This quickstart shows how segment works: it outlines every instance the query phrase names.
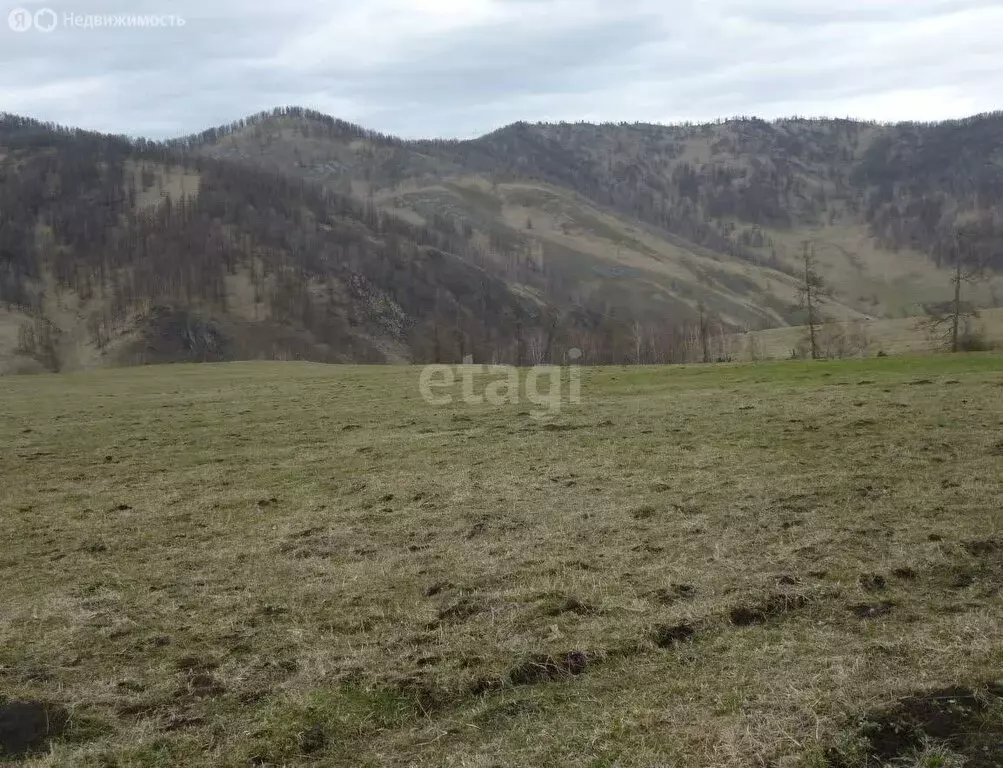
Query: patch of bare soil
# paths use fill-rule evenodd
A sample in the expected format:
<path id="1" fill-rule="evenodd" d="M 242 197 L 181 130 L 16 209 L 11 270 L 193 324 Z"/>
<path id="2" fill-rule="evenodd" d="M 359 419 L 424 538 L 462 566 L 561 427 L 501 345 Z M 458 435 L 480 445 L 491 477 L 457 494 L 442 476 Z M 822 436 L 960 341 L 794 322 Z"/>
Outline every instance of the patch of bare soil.
<path id="1" fill-rule="evenodd" d="M 531 685 L 579 675 L 586 671 L 589 661 L 589 657 L 587 653 L 580 651 L 570 651 L 559 656 L 543 655 L 536 655 L 512 669 L 508 675 L 508 681 L 513 685 Z"/>
<path id="2" fill-rule="evenodd" d="M 962 543 L 962 547 L 970 558 L 956 562 L 941 570 L 941 575 L 946 586 L 952 589 L 964 589 L 975 586 L 982 595 L 987 597 L 997 595 L 1003 587 L 1003 539 L 996 538 L 981 540 L 973 540 Z"/>
<path id="3" fill-rule="evenodd" d="M 69 715 L 66 709 L 59 705 L 33 701 L 4 701 L 0 698 L 0 757 L 19 758 L 46 749 L 49 742 L 63 735 L 69 723 Z"/>
<path id="4" fill-rule="evenodd" d="M 899 699 L 893 706 L 867 714 L 860 718 L 857 726 L 864 743 L 867 767 L 897 764 L 922 750 L 927 743 L 932 742 L 945 746 L 957 755 L 965 759 L 965 768 L 997 768 L 1003 764 L 1003 685 L 991 684 L 982 690 L 954 687 L 922 692 Z M 834 752 L 829 755 L 830 768 L 848 768 L 861 765 L 859 758 L 849 759 Z"/>
<path id="5" fill-rule="evenodd" d="M 736 626 L 753 626 L 767 623 L 771 619 L 807 607 L 811 600 L 804 594 L 776 592 L 760 603 L 736 606 L 729 613 L 730 622 Z"/>
<path id="6" fill-rule="evenodd" d="M 983 557 L 999 553 L 1003 553 L 1003 538 L 992 538 L 992 539 L 969 541 L 963 545 L 967 552 L 973 556 L 978 557 Z"/>
<path id="7" fill-rule="evenodd" d="M 873 573 L 861 574 L 859 578 L 859 583 L 862 589 L 869 592 L 875 592 L 884 590 L 887 586 L 887 579 L 881 574 Z"/>
<path id="8" fill-rule="evenodd" d="M 683 623 L 672 626 L 663 626 L 656 628 L 652 636 L 654 643 L 661 648 L 669 648 L 692 640 L 696 634 L 696 630 L 690 623 Z"/>
<path id="9" fill-rule="evenodd" d="M 590 665 L 599 659 L 595 653 L 575 650 L 556 655 L 535 654 L 512 668 L 501 678 L 483 678 L 474 683 L 471 689 L 472 695 L 478 695 L 508 686 L 525 686 L 563 680 L 583 674 Z"/>

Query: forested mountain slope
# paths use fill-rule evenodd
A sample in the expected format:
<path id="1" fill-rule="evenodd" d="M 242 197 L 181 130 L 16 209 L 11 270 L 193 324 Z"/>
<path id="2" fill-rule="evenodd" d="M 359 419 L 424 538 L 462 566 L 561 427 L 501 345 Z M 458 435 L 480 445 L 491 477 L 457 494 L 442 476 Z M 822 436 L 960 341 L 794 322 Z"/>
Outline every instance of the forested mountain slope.
<path id="1" fill-rule="evenodd" d="M 960 230 L 965 257 L 1003 265 L 1003 112 L 937 124 L 881 125 L 844 120 L 738 120 L 689 127 L 634 124 L 514 124 L 471 142 L 401 141 L 308 111 L 291 109 L 260 115 L 185 141 L 194 150 L 291 173 L 398 208 L 416 209 L 424 218 L 452 206 L 457 217 L 475 220 L 501 208 L 505 225 L 533 223 L 534 205 L 513 206 L 506 183 L 542 184 L 550 198 L 555 187 L 568 197 L 565 206 L 598 206 L 630 226 L 642 223 L 650 234 L 696 255 L 711 253 L 724 264 L 755 267 L 745 275 L 760 277 L 764 268 L 796 275 L 804 241 L 812 239 L 836 301 L 862 315 L 878 317 L 914 314 L 922 303 L 943 298 L 947 276 L 937 268 L 952 260 Z M 572 211 L 561 220 L 563 232 L 589 229 L 578 226 Z M 708 283 L 701 274 L 689 274 L 683 283 Z M 759 307 L 771 304 L 768 290 L 756 296 Z M 996 303 L 986 286 L 979 297 L 983 304 Z"/>
<path id="2" fill-rule="evenodd" d="M 8 369 L 55 369 L 188 359 L 301 358 L 330 361 L 384 361 L 436 355 L 428 330 L 437 317 L 469 345 L 504 347 L 522 316 L 530 317 L 531 302 L 460 256 L 467 244 L 460 233 L 410 225 L 362 203 L 285 176 L 268 174 L 252 167 L 188 158 L 157 145 L 77 132 L 10 118 L 2 123 L 0 173 L 0 330 L 0 358 Z"/>
<path id="3" fill-rule="evenodd" d="M 806 241 L 811 241 L 830 292 L 822 309 L 827 318 L 856 321 L 908 315 L 950 295 L 950 266 L 956 258 L 1003 267 L 1003 114 L 943 124 L 886 126 L 848 121 L 738 120 L 700 126 L 515 124 L 473 141 L 401 141 L 307 110 L 284 107 L 166 145 L 68 130 L 9 115 L 0 120 L 0 370 L 61 369 L 185 359 L 298 358 L 331 361 L 458 360 L 470 354 L 481 360 L 524 362 L 559 359 L 574 345 L 594 362 L 692 359 L 699 335 L 798 324 L 799 261 Z M 991 280 L 974 289 L 973 298 L 985 306 L 998 304 Z"/>

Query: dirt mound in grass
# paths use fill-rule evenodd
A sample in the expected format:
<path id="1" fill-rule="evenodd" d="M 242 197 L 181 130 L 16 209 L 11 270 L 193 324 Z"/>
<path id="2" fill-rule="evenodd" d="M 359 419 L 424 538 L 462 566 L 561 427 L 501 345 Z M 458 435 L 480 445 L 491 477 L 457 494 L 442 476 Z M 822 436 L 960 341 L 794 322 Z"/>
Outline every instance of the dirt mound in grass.
<path id="1" fill-rule="evenodd" d="M 849 768 L 853 766 L 881 766 L 898 763 L 921 752 L 926 745 L 933 744 L 946 748 L 965 761 L 966 768 L 997 768 L 1003 764 L 1003 685 L 991 684 L 981 689 L 952 687 L 918 693 L 902 698 L 893 706 L 862 716 L 857 725 L 866 753 L 866 762 L 861 763 L 859 757 L 851 759 L 834 752 L 829 756 L 830 768 Z"/>
<path id="2" fill-rule="evenodd" d="M 602 654 L 576 650 L 557 655 L 535 654 L 512 668 L 502 678 L 483 678 L 475 682 L 471 688 L 471 694 L 478 695 L 508 686 L 524 686 L 565 680 L 585 673 L 588 667 L 601 660 Z"/>
<path id="3" fill-rule="evenodd" d="M 736 606 L 729 611 L 729 620 L 733 625 L 743 627 L 764 624 L 772 619 L 808 607 L 812 601 L 809 596 L 797 593 L 776 592 L 760 602 L 756 603 Z"/>
<path id="4" fill-rule="evenodd" d="M 34 701 L 5 701 L 0 698 L 0 757 L 19 758 L 45 749 L 50 741 L 61 736 L 65 731 L 69 721 L 69 714 L 63 706 Z"/>
<path id="5" fill-rule="evenodd" d="M 556 657 L 547 655 L 535 655 L 509 672 L 508 679 L 512 685 L 528 685 L 557 680 L 581 674 L 585 671 L 589 661 L 589 657 L 587 653 L 580 651 L 572 651 Z"/>

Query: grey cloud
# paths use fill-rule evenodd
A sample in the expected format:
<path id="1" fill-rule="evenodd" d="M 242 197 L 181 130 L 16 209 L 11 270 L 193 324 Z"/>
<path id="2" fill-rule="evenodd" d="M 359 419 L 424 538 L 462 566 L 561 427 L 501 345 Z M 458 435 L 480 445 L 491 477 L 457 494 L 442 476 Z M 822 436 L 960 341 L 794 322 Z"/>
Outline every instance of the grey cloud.
<path id="1" fill-rule="evenodd" d="M 739 114 L 824 113 L 882 119 L 945 117 L 1000 107 L 995 85 L 1003 79 L 1003 55 L 996 39 L 1003 24 L 1001 4 L 979 0 L 845 0 L 840 4 L 802 0 L 622 0 L 616 4 L 594 0 L 374 0 L 367 3 L 299 0 L 236 0 L 155 2 L 151 0 L 46 0 L 58 14 L 173 14 L 186 18 L 184 27 L 149 29 L 57 29 L 51 33 L 9 31 L 4 23 L 13 3 L 0 4 L 0 109 L 95 129 L 159 137 L 182 135 L 276 105 L 301 104 L 384 131 L 410 136 L 472 136 L 518 119 L 700 120 Z M 21 0 L 32 11 L 44 3 Z"/>
<path id="2" fill-rule="evenodd" d="M 765 2 L 741 2 L 725 3 L 733 17 L 783 26 L 812 26 L 820 24 L 869 24 L 902 23 L 919 18 L 936 18 L 998 6 L 997 0 L 915 0 L 899 3 L 880 2 L 874 3 L 851 2 L 847 3 L 802 3 L 783 0 L 773 0 Z"/>

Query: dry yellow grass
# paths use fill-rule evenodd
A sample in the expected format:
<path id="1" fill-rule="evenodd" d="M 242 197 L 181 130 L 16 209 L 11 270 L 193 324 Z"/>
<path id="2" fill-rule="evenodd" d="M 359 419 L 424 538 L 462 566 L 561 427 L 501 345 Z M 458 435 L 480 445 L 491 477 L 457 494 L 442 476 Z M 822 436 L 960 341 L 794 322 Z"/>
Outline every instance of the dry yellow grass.
<path id="1" fill-rule="evenodd" d="M 714 253 L 595 206 L 570 191 L 540 182 L 492 183 L 482 176 L 467 175 L 423 186 L 412 180 L 376 196 L 378 203 L 399 215 L 408 211 L 406 205 L 435 200 L 440 208 L 462 210 L 492 219 L 529 239 L 531 254 L 542 263 L 548 245 L 577 256 L 580 261 L 578 280 L 595 291 L 613 296 L 626 288 L 632 308 L 660 306 L 652 297 L 672 295 L 695 311 L 701 301 L 725 322 L 735 326 L 761 327 L 765 317 L 778 324 L 786 322 L 799 299 L 797 271 L 804 241 L 814 242 L 818 267 L 832 293 L 821 302 L 825 316 L 841 321 L 877 322 L 881 318 L 901 318 L 923 312 L 921 307 L 950 297 L 950 271 L 936 266 L 927 254 L 907 250 L 893 251 L 882 248 L 864 224 L 843 222 L 822 226 L 801 225 L 792 229 L 763 229 L 769 243 L 758 251 L 763 259 L 777 258 L 791 274 Z M 982 307 L 995 303 L 1000 281 L 994 277 L 969 289 L 973 301 Z M 599 277 L 605 269 L 622 270 L 614 277 Z M 734 220 L 736 231 L 746 230 L 750 225 Z M 914 343 L 905 350 L 916 351 Z"/>
<path id="2" fill-rule="evenodd" d="M 127 162 L 125 171 L 131 176 L 136 193 L 136 207 L 151 209 L 159 205 L 167 198 L 177 201 L 184 196 L 192 198 L 197 197 L 201 181 L 199 174 L 177 166 L 167 166 L 155 163 L 145 163 Z M 144 183 L 144 169 L 150 184 L 147 188 Z"/>
<path id="3" fill-rule="evenodd" d="M 765 232 L 773 242 L 779 258 L 796 272 L 804 268 L 800 261 L 804 242 L 809 239 L 814 246 L 818 269 L 828 286 L 834 289 L 837 300 L 828 302 L 827 312 L 838 319 L 851 319 L 856 316 L 901 317 L 922 313 L 922 305 L 946 300 L 951 294 L 950 272 L 937 267 L 928 254 L 907 250 L 892 251 L 881 247 L 864 224 L 852 222 L 787 230 L 771 229 Z M 992 302 L 993 290 L 1000 285 L 997 277 L 971 289 L 973 299 L 983 306 Z"/>
<path id="4" fill-rule="evenodd" d="M 824 324 L 819 327 L 819 338 L 825 352 L 834 356 L 873 356 L 883 352 L 888 355 L 919 355 L 933 353 L 943 348 L 943 332 L 933 336 L 921 317 L 900 318 Z M 777 360 L 789 358 L 796 349 L 803 355 L 808 332 L 807 326 L 781 328 L 735 335 L 728 340 L 734 360 Z M 1003 347 L 1003 309 L 988 309 L 980 312 L 978 317 L 970 320 L 970 329 L 992 347 Z"/>
<path id="5" fill-rule="evenodd" d="M 855 717 L 912 693 L 956 684 L 972 688 L 1003 676 L 1002 548 L 1003 544 L 1003 358 L 978 356 L 586 371 L 581 403 L 542 423 L 529 416 L 530 404 L 431 407 L 418 395 L 418 369 L 281 364 L 181 366 L 0 379 L 1 541 L 0 698 L 66 708 L 72 719 L 48 751 L 28 759 L 29 766 L 567 765 L 636 766 L 864 765 Z M 906 766 L 942 751 L 956 761 L 968 744 L 913 745 Z M 999 736 L 1003 712 L 982 712 L 978 732 Z"/>
<path id="6" fill-rule="evenodd" d="M 605 294 L 613 303 L 665 313 L 664 298 L 670 295 L 695 311 L 700 300 L 719 313 L 724 321 L 739 326 L 766 318 L 780 324 L 797 299 L 796 280 L 788 275 L 713 254 L 678 238 L 658 236 L 644 226 L 597 208 L 570 191 L 542 183 L 507 183 L 492 185 L 481 176 L 461 176 L 444 183 L 417 188 L 411 183 L 378 198 L 382 206 L 399 214 L 410 201 L 436 199 L 442 207 L 468 206 L 529 239 L 530 253 L 541 267 L 551 249 L 578 262 L 562 266 L 574 272 L 583 290 Z M 840 314 L 855 315 L 852 309 L 843 307 Z"/>

